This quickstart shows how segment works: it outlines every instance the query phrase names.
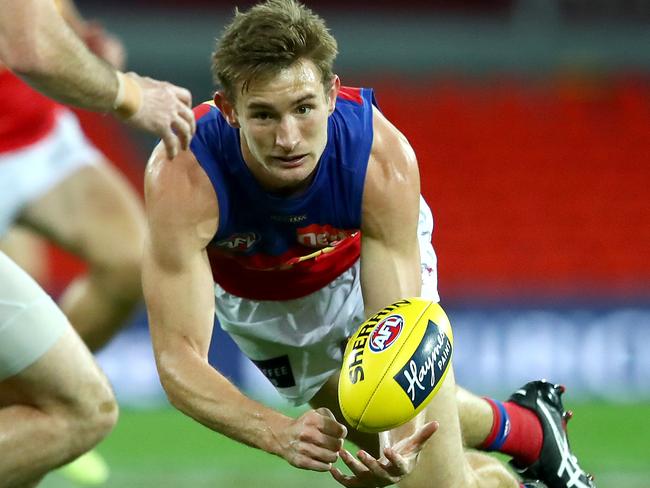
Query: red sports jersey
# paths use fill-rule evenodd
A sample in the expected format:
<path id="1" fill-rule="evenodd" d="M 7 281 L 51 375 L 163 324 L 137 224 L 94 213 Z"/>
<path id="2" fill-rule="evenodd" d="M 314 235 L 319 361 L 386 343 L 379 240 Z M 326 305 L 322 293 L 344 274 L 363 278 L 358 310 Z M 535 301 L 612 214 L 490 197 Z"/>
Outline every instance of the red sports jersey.
<path id="1" fill-rule="evenodd" d="M 37 92 L 10 71 L 0 67 L 0 153 L 6 152 L 18 149 L 36 142 L 50 132 L 54 126 L 57 103 Z"/>

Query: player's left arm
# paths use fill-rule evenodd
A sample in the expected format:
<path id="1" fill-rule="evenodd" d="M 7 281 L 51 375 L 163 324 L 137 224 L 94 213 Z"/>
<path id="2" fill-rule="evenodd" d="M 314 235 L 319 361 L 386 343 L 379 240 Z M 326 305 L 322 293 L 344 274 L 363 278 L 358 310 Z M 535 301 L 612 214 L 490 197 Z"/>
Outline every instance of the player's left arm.
<path id="1" fill-rule="evenodd" d="M 362 207 L 361 242 L 361 284 L 366 317 L 398 299 L 419 296 L 421 288 L 419 247 L 417 231 L 420 199 L 420 181 L 416 155 L 406 139 L 376 108 L 374 114 L 374 138 L 365 181 Z M 396 483 L 412 470 L 419 452 L 426 441 L 437 429 L 437 423 L 429 423 L 417 428 L 411 426 L 390 437 L 396 441 L 391 447 L 386 445 L 387 435 L 382 440 L 382 457 L 378 460 L 362 450 L 358 454 L 358 459 L 345 450 L 341 450 L 341 458 L 352 471 L 352 475 L 345 475 L 335 468 L 331 470 L 333 477 L 341 484 L 348 487 L 366 487 L 385 486 Z"/>
<path id="2" fill-rule="evenodd" d="M 419 248 L 417 235 L 420 195 L 420 180 L 416 156 L 406 138 L 375 108 L 374 119 L 374 139 L 366 176 L 362 205 L 361 242 L 361 283 L 366 316 L 370 316 L 378 310 L 399 299 L 419 295 L 421 289 Z"/>

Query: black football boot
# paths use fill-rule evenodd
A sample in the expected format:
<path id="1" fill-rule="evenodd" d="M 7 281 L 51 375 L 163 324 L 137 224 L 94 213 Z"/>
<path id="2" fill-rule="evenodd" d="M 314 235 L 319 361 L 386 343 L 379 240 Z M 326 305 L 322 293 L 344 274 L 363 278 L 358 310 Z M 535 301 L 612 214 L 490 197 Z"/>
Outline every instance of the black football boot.
<path id="1" fill-rule="evenodd" d="M 593 477 L 581 469 L 576 458 L 571 452 L 567 435 L 566 425 L 573 415 L 571 411 L 564 411 L 561 397 L 565 390 L 565 386 L 552 384 L 544 380 L 528 383 L 511 395 L 510 401 L 534 412 L 540 420 L 543 431 L 543 443 L 539 459 L 528 467 L 522 467 L 511 461 L 512 466 L 525 480 L 540 480 L 549 488 L 596 488 Z"/>

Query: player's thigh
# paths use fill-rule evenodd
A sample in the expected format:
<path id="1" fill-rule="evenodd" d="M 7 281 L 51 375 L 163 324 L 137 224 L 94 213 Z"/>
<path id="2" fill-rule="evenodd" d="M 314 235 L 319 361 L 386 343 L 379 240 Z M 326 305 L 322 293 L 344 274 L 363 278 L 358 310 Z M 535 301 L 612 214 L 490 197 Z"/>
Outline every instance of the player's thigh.
<path id="1" fill-rule="evenodd" d="M 101 264 L 139 259 L 144 235 L 144 214 L 140 198 L 122 175 L 108 163 L 102 161 L 91 165 L 83 166 L 40 197 L 27 205 L 19 216 L 19 222 L 35 230 L 54 242 L 93 264 Z"/>
<path id="2" fill-rule="evenodd" d="M 51 299 L 29 275 L 4 254 L 0 253 L 0 380 L 7 378 L 23 370 L 50 349 L 68 327 L 68 323 Z"/>
<path id="3" fill-rule="evenodd" d="M 0 236 L 0 250 L 8 256 L 19 266 L 24 270 L 38 282 L 44 282 L 48 276 L 47 247 L 45 241 L 39 236 L 30 230 L 20 226 L 12 226 L 6 234 Z"/>
<path id="4" fill-rule="evenodd" d="M 380 436 L 383 444 L 395 444 L 399 439 L 409 436 L 418 428 L 430 421 L 435 420 L 439 422 L 439 428 L 426 443 L 419 455 L 415 469 L 400 486 L 406 488 L 422 488 L 431 486 L 448 487 L 463 487 L 470 488 L 478 486 L 472 468 L 465 455 L 455 394 L 455 383 L 453 370 L 450 370 L 441 388 L 431 401 L 423 413 L 407 424 Z"/>
<path id="5" fill-rule="evenodd" d="M 45 405 L 49 402 L 73 402 L 80 396 L 89 395 L 95 398 L 113 400 L 106 379 L 97 366 L 92 356 L 63 314 L 50 297 L 21 268 L 0 252 L 0 349 L 0 401 L 5 405 L 19 400 L 34 405 Z"/>
<path id="6" fill-rule="evenodd" d="M 56 411 L 62 409 L 83 410 L 85 405 L 91 406 L 106 414 L 116 410 L 115 400 L 108 381 L 95 362 L 91 354 L 71 326 L 68 326 L 56 343 L 33 363 L 14 375 L 0 381 L 0 403 L 4 406 L 12 404 L 29 404 L 47 411 Z M 89 412 L 78 412 L 85 415 Z"/>

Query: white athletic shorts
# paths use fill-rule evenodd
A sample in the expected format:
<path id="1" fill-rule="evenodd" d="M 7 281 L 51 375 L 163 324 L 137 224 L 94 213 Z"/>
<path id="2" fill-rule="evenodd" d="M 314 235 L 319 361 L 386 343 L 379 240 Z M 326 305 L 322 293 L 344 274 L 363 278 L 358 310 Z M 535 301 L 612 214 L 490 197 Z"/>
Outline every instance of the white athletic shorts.
<path id="1" fill-rule="evenodd" d="M 0 237 L 4 235 L 26 205 L 36 200 L 83 166 L 94 164 L 102 158 L 101 154 L 94 148 L 84 135 L 74 114 L 69 110 L 62 108 L 58 110 L 54 128 L 44 137 L 31 145 L 0 154 Z"/>
<path id="2" fill-rule="evenodd" d="M 70 326 L 66 318 L 47 293 L 25 272 L 0 251 L 0 381 L 18 373 L 35 362 L 50 349 Z"/>
<path id="3" fill-rule="evenodd" d="M 284 398 L 294 405 L 304 404 L 314 396 L 331 375 L 340 370 L 345 342 L 365 319 L 364 309 L 360 283 L 360 266 L 358 262 L 325 287 L 305 297 L 283 301 L 257 301 L 234 296 L 215 284 L 216 313 L 222 328 L 230 335 L 244 354 L 251 359 Z M 421 196 L 420 213 L 418 228 L 422 266 L 422 297 L 438 302 L 436 256 L 431 243 L 433 224 L 431 211 Z"/>

